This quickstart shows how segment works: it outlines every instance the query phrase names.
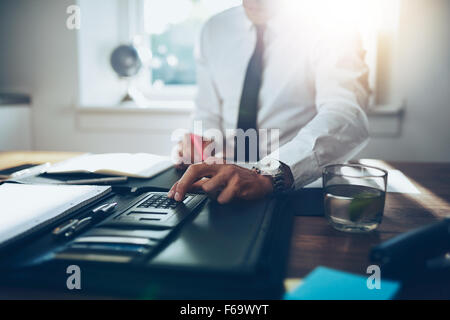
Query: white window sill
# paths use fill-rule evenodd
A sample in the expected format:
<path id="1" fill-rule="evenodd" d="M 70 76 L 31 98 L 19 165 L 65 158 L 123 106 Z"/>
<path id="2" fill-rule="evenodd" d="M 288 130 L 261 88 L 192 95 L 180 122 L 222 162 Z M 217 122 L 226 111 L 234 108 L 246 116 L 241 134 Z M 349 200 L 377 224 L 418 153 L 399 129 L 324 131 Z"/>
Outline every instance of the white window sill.
<path id="1" fill-rule="evenodd" d="M 193 111 L 195 106 L 194 102 L 190 100 L 176 101 L 170 101 L 166 100 L 164 101 L 154 101 L 150 102 L 144 106 L 139 106 L 132 102 L 123 103 L 122 105 L 100 106 L 79 106 L 75 109 L 81 113 L 97 113 L 101 112 L 110 113 L 150 113 L 154 112 L 171 113 L 189 113 Z M 398 116 L 404 113 L 404 104 L 391 104 L 387 105 L 380 105 L 373 108 L 367 112 L 368 116 Z"/>
<path id="2" fill-rule="evenodd" d="M 405 110 L 405 104 L 403 103 L 399 103 L 393 104 L 395 103 L 391 104 L 383 105 L 378 105 L 369 110 L 367 113 L 369 117 L 378 116 L 401 116 Z"/>
<path id="3" fill-rule="evenodd" d="M 153 101 L 149 102 L 144 106 L 140 106 L 132 102 L 127 102 L 120 105 L 102 106 L 77 106 L 76 109 L 77 113 L 164 113 L 189 114 L 193 111 L 195 106 L 194 102 L 190 100 L 176 101 L 169 101 Z"/>
<path id="4" fill-rule="evenodd" d="M 139 106 L 132 102 L 125 103 L 121 105 L 101 106 L 80 106 L 76 107 L 77 121 L 78 127 L 82 130 L 88 129 L 105 130 L 129 130 L 161 132 L 171 132 L 175 129 L 189 127 L 189 116 L 194 108 L 194 102 L 191 100 L 175 101 L 159 101 L 153 100 L 144 106 Z M 377 138 L 390 137 L 397 137 L 401 135 L 402 121 L 404 110 L 404 104 L 394 104 L 390 105 L 373 107 L 368 113 L 370 127 L 370 135 Z"/>

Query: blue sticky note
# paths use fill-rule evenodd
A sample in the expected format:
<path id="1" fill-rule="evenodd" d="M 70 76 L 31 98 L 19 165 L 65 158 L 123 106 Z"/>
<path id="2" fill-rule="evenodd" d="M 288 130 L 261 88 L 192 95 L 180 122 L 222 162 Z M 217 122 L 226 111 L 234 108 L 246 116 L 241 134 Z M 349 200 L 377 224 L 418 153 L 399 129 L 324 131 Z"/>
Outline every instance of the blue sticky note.
<path id="1" fill-rule="evenodd" d="M 380 289 L 369 289 L 367 282 L 369 275 L 366 277 L 336 270 L 324 267 L 318 267 L 311 272 L 297 288 L 292 291 L 285 294 L 284 300 L 387 300 L 392 299 L 401 286 L 398 282 L 380 279 Z"/>

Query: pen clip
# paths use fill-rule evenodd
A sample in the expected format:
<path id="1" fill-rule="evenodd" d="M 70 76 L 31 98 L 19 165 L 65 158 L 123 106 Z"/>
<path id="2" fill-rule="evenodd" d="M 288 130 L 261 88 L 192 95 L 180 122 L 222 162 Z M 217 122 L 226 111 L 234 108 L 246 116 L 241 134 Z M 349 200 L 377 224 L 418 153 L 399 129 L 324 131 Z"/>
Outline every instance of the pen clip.
<path id="1" fill-rule="evenodd" d="M 117 206 L 117 202 L 113 202 L 111 203 L 107 203 L 93 209 L 92 212 L 91 217 L 96 220 L 102 217 L 102 215 L 113 212 Z"/>
<path id="2" fill-rule="evenodd" d="M 95 213 L 99 211 L 103 211 L 106 208 L 112 204 L 109 203 L 107 203 L 102 205 L 98 207 L 97 207 L 92 210 L 92 213 Z"/>
<path id="3" fill-rule="evenodd" d="M 77 224 L 79 220 L 77 219 L 71 219 L 67 221 L 66 221 L 57 227 L 52 231 L 52 235 L 56 237 L 58 237 L 65 234 L 67 231 Z"/>
<path id="4" fill-rule="evenodd" d="M 64 236 L 67 238 L 71 237 L 77 234 L 81 231 L 85 229 L 86 227 L 90 225 L 93 220 L 92 217 L 87 217 L 80 220 L 74 225 L 66 232 L 65 232 Z"/>

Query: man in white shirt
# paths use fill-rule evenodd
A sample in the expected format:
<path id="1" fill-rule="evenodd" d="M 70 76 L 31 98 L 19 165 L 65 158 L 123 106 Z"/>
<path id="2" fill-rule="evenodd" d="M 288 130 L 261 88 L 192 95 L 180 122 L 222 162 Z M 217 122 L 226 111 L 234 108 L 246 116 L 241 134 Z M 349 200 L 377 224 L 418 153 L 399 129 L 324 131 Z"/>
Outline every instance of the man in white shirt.
<path id="1" fill-rule="evenodd" d="M 219 203 L 226 203 L 235 199 L 255 199 L 294 188 L 300 188 L 321 176 L 322 168 L 328 164 L 347 161 L 364 147 L 368 139 L 367 120 L 364 110 L 367 106 L 369 93 L 367 84 L 368 72 L 359 38 L 351 33 L 332 32 L 318 28 L 307 12 L 290 12 L 286 10 L 274 10 L 275 6 L 281 7 L 282 0 L 243 0 L 243 6 L 230 9 L 211 18 L 203 28 L 198 53 L 198 95 L 193 120 L 200 121 L 204 130 L 213 129 L 220 130 L 226 137 L 227 144 L 230 138 L 226 133 L 228 129 L 257 130 L 277 130 L 278 135 L 268 134 L 264 140 L 257 139 L 257 163 L 249 167 L 211 161 L 190 165 L 184 175 L 170 190 L 168 196 L 178 201 L 182 200 L 186 192 L 199 188 L 216 198 Z M 183 143 L 181 154 L 189 154 L 190 147 Z M 246 161 L 252 148 L 245 144 Z M 280 148 L 273 150 L 274 145 Z"/>

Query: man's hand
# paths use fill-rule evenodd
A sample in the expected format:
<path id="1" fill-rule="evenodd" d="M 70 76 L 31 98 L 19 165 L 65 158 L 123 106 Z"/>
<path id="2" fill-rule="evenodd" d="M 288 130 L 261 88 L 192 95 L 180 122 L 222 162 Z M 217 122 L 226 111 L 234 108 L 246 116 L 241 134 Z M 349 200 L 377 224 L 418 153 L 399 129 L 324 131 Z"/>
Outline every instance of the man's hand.
<path id="1" fill-rule="evenodd" d="M 217 200 L 221 204 L 227 203 L 235 199 L 240 199 L 251 200 L 261 198 L 273 192 L 272 177 L 261 175 L 252 170 L 250 170 L 231 164 L 217 164 L 201 163 L 189 166 L 189 167 L 180 180 L 174 184 L 168 194 L 168 197 L 179 201 L 183 200 L 187 192 L 201 189 Z"/>

